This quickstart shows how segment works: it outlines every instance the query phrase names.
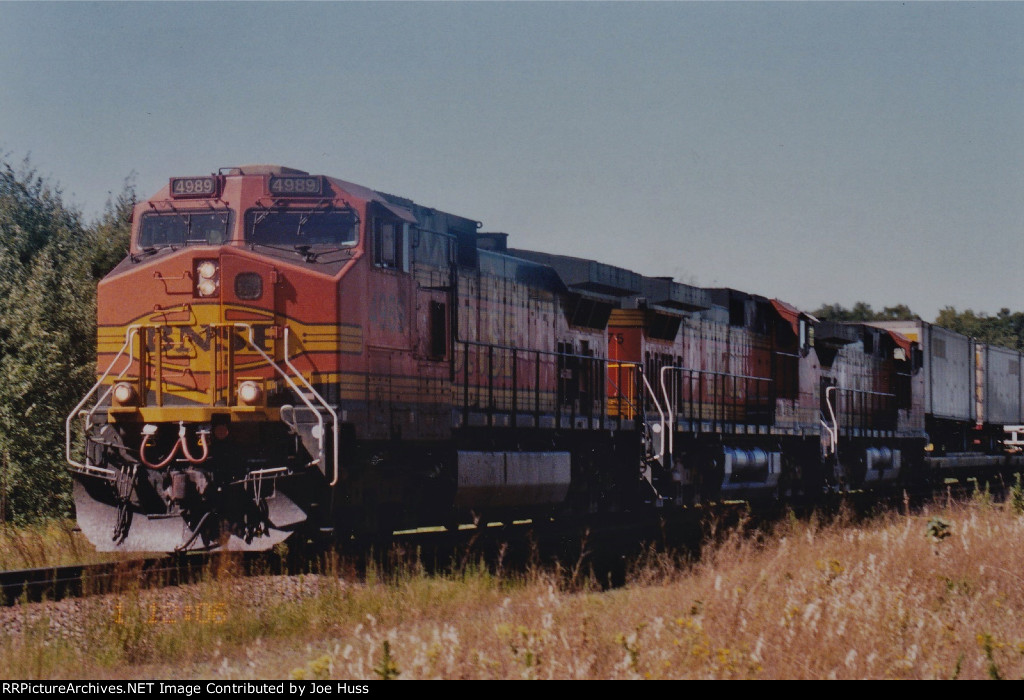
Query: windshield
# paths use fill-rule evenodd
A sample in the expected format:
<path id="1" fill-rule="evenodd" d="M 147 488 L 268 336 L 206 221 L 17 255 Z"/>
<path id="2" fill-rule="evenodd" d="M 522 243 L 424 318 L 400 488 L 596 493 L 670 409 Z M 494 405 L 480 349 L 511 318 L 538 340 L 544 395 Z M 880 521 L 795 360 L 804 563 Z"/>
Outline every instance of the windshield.
<path id="1" fill-rule="evenodd" d="M 351 210 L 329 210 L 300 211 L 290 210 L 285 211 L 251 210 L 246 213 L 245 224 L 246 242 L 271 246 L 304 246 L 319 245 L 350 246 L 358 243 L 357 218 Z"/>
<path id="2" fill-rule="evenodd" d="M 139 246 L 143 248 L 166 246 L 206 245 L 219 245 L 229 239 L 231 217 L 231 212 L 226 210 L 218 211 L 203 211 L 147 213 L 143 215 L 140 227 Z"/>

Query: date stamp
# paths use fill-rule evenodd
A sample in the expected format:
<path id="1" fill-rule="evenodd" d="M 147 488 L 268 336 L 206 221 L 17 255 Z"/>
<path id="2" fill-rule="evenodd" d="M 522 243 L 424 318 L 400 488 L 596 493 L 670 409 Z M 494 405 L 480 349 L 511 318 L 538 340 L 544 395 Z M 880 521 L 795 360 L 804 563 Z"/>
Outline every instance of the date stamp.
<path id="1" fill-rule="evenodd" d="M 228 618 L 226 602 L 207 603 L 203 602 L 191 603 L 158 602 L 154 601 L 140 607 L 144 624 L 159 625 L 186 624 L 224 624 Z M 114 623 L 121 625 L 128 624 L 129 620 L 138 618 L 131 614 L 134 610 L 126 610 L 123 602 L 118 601 L 113 609 Z"/>

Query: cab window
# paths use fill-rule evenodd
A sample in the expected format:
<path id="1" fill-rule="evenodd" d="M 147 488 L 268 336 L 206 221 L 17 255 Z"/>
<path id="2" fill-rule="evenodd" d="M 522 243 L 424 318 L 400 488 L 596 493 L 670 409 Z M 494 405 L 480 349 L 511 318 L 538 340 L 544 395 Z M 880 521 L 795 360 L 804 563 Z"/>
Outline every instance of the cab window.
<path id="1" fill-rule="evenodd" d="M 380 267 L 408 271 L 407 225 L 397 220 L 381 217 L 375 217 L 372 221 L 374 245 L 374 263 Z"/>
<path id="2" fill-rule="evenodd" d="M 344 247 L 354 246 L 358 241 L 357 219 L 353 211 L 346 209 L 325 209 L 303 210 L 290 209 L 286 210 L 251 210 L 246 213 L 245 221 L 246 239 L 248 243 L 271 246 L 321 246 Z"/>
<path id="3" fill-rule="evenodd" d="M 191 245 L 221 245 L 230 237 L 231 211 L 219 211 L 190 211 L 147 213 L 142 216 L 139 232 L 139 246 L 143 248 L 154 248 L 167 246 L 180 247 Z"/>

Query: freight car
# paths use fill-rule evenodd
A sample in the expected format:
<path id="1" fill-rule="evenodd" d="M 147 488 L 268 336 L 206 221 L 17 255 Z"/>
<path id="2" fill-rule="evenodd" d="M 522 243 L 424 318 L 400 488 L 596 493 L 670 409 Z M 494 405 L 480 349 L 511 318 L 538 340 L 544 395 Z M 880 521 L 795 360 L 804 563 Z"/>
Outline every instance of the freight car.
<path id="1" fill-rule="evenodd" d="M 874 325 L 897 332 L 916 343 L 920 371 L 915 377 L 913 390 L 921 406 L 929 442 L 926 446 L 925 461 L 932 478 L 953 477 L 991 477 L 1008 468 L 1019 468 L 1021 464 L 1019 456 L 1007 456 L 1008 452 L 1017 453 L 1020 448 L 1007 432 L 1020 432 L 1024 417 L 1024 396 L 1021 373 L 1021 352 L 985 344 L 935 325 L 915 320 L 878 322 Z"/>
<path id="2" fill-rule="evenodd" d="M 478 222 L 330 177 L 278 166 L 243 166 L 200 177 L 175 177 L 155 196 L 135 206 L 129 255 L 98 285 L 98 382 L 67 418 L 67 446 L 79 524 L 99 550 L 267 549 L 291 536 L 339 538 L 423 525 L 454 526 L 471 518 L 573 518 L 738 498 L 756 502 L 813 499 L 825 492 L 892 486 L 936 474 L 953 451 L 983 453 L 984 468 L 1007 468 L 1001 424 L 1020 423 L 1021 392 L 998 382 L 974 402 L 982 365 L 1019 366 L 1019 358 L 930 326 L 899 328 L 822 322 L 780 301 L 729 289 L 702 289 L 591 260 L 509 248 L 507 234 L 480 232 Z M 940 388 L 930 382 L 936 371 L 952 378 L 953 369 L 939 365 L 940 339 L 960 376 Z"/>

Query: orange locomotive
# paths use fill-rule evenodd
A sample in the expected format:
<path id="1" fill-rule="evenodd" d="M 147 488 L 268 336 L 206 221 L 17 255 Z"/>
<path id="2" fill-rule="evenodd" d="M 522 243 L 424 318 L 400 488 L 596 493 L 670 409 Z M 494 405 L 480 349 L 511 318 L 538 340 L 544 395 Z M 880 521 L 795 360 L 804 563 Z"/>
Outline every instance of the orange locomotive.
<path id="1" fill-rule="evenodd" d="M 892 330 L 820 322 L 779 301 L 727 289 L 701 289 L 581 258 L 510 249 L 504 233 L 481 233 L 477 222 L 329 177 L 276 166 L 244 166 L 201 177 L 178 177 L 134 210 L 130 254 L 100 284 L 98 292 L 98 380 L 67 420 L 67 457 L 73 472 L 78 523 L 97 548 L 126 550 L 267 549 L 289 537 L 335 537 L 428 525 L 456 525 L 474 518 L 576 517 L 724 499 L 811 499 L 823 492 L 895 484 L 942 465 L 925 460 L 926 422 L 942 416 L 939 394 L 925 407 L 925 377 L 940 376 L 940 346 L 931 354 Z M 972 418 L 955 414 L 957 430 Z"/>

